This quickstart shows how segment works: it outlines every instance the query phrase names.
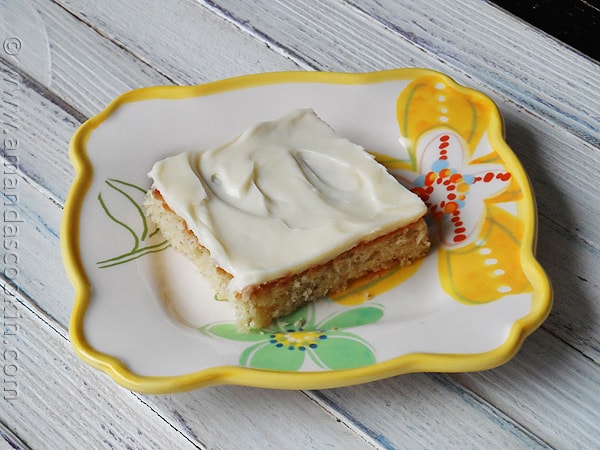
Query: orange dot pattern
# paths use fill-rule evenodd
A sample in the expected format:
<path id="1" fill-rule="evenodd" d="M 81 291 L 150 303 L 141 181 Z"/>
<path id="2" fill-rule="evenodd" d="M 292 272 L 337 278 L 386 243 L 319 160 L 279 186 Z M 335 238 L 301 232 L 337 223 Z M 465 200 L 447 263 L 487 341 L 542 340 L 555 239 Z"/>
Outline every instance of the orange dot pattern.
<path id="1" fill-rule="evenodd" d="M 461 215 L 472 186 L 478 183 L 489 183 L 496 179 L 507 181 L 511 178 L 510 172 L 488 172 L 479 176 L 461 173 L 458 169 L 449 166 L 448 157 L 448 148 L 450 144 L 450 135 L 441 133 L 437 140 L 437 158 L 428 171 L 416 179 L 412 191 L 420 197 L 429 209 L 429 214 L 432 220 L 440 222 L 447 219 L 451 225 L 451 241 L 457 244 L 466 240 L 468 236 Z"/>

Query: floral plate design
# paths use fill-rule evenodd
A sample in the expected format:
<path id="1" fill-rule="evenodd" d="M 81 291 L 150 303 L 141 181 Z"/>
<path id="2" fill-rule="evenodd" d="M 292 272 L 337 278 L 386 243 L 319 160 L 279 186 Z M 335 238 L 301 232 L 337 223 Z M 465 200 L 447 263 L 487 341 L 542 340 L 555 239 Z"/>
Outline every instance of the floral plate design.
<path id="1" fill-rule="evenodd" d="M 61 232 L 63 258 L 76 293 L 70 328 L 71 343 L 79 356 L 130 390 L 151 393 L 173 392 L 219 384 L 233 384 L 282 389 L 314 389 L 351 385 L 415 371 L 470 371 L 487 369 L 504 363 L 517 352 L 526 336 L 540 326 L 551 309 L 552 295 L 549 281 L 535 258 L 536 214 L 534 198 L 525 172 L 503 139 L 502 120 L 494 103 L 484 94 L 461 86 L 441 73 L 420 69 L 400 69 L 362 74 L 301 72 L 271 73 L 245 76 L 197 86 L 144 88 L 125 93 L 80 127 L 71 141 L 70 155 L 77 173 L 66 203 Z M 187 150 L 214 147 L 254 123 L 277 118 L 297 108 L 312 108 L 341 135 L 367 148 L 401 182 L 418 194 L 430 209 L 427 218 L 433 245 L 429 255 L 410 267 L 391 270 L 357 282 L 345 292 L 319 300 L 257 332 L 243 335 L 234 328 L 232 308 L 214 296 L 190 262 L 173 251 L 145 216 L 141 204 L 150 183 L 147 174 L 155 160 Z"/>

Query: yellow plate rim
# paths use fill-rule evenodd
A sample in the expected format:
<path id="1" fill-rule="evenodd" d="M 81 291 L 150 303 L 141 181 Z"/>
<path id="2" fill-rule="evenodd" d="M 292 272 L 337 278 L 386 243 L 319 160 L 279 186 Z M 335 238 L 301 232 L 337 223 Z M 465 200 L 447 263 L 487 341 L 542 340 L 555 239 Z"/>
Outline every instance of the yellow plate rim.
<path id="1" fill-rule="evenodd" d="M 513 152 L 504 141 L 501 115 L 493 101 L 483 93 L 458 84 L 447 75 L 427 69 L 394 69 L 382 71 L 362 73 L 328 72 L 273 72 L 241 76 L 193 86 L 159 86 L 136 89 L 122 94 L 115 99 L 100 113 L 86 121 L 75 133 L 70 144 L 69 155 L 76 174 L 65 203 L 60 232 L 61 250 L 66 271 L 75 289 L 75 299 L 69 326 L 69 334 L 72 346 L 79 357 L 88 364 L 106 373 L 120 385 L 132 391 L 154 394 L 179 392 L 214 385 L 229 384 L 278 389 L 320 389 L 347 386 L 414 372 L 463 372 L 485 370 L 504 364 L 516 354 L 527 336 L 541 325 L 550 312 L 553 299 L 550 281 L 534 255 L 537 236 L 537 215 L 534 196 L 527 175 Z M 82 206 L 93 176 L 93 168 L 86 154 L 86 143 L 91 133 L 123 104 L 152 99 L 182 99 L 202 96 L 258 86 L 291 83 L 366 84 L 420 77 L 433 74 L 442 77 L 452 87 L 471 96 L 476 96 L 488 103 L 493 112 L 489 128 L 489 139 L 491 144 L 507 163 L 519 181 L 527 204 L 524 235 L 521 250 L 523 268 L 533 287 L 531 309 L 529 314 L 513 323 L 506 341 L 493 350 L 477 354 L 441 354 L 413 353 L 361 368 L 320 372 L 289 372 L 229 366 L 216 367 L 178 376 L 145 376 L 134 373 L 121 361 L 90 346 L 85 337 L 84 321 L 91 294 L 91 288 L 81 260 L 79 245 L 79 220 Z"/>

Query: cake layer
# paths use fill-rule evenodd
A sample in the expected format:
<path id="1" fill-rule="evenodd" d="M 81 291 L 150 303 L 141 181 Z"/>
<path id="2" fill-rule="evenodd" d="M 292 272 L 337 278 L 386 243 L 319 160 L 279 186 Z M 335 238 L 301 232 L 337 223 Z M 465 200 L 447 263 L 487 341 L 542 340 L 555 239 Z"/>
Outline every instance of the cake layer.
<path id="1" fill-rule="evenodd" d="M 159 191 L 169 209 L 182 219 L 199 244 L 209 252 L 213 263 L 231 275 L 227 288 L 230 294 L 304 271 L 314 266 L 333 259 L 361 242 L 369 241 L 417 221 L 426 213 L 426 207 L 419 198 L 401 185 L 361 147 L 337 136 L 332 129 L 310 110 L 299 110 L 275 121 L 261 123 L 248 129 L 224 145 L 204 151 L 186 152 L 157 162 L 149 174 L 153 181 L 153 189 Z"/>
<path id="2" fill-rule="evenodd" d="M 347 288 L 351 282 L 363 276 L 397 266 L 404 266 L 425 255 L 429 248 L 427 226 L 422 218 L 413 223 L 366 242 L 362 242 L 332 259 L 313 266 L 301 272 L 280 278 L 261 284 L 248 287 L 232 295 L 228 291 L 228 286 L 232 278 L 230 274 L 214 265 L 209 251 L 200 244 L 194 234 L 189 231 L 185 221 L 171 210 L 156 189 L 147 194 L 145 206 L 148 213 L 174 248 L 189 258 L 199 268 L 201 273 L 209 282 L 219 298 L 230 300 L 236 312 L 236 320 L 238 327 L 242 330 L 256 329 L 268 326 L 274 318 L 282 317 L 294 311 L 306 303 Z"/>

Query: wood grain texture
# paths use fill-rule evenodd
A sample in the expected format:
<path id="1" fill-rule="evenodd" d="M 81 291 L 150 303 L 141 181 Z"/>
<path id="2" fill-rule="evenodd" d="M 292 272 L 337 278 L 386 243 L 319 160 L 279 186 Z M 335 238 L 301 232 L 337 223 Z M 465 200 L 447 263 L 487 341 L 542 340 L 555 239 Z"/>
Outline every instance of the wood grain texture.
<path id="1" fill-rule="evenodd" d="M 178 0 L 170 3 L 167 12 L 163 2 L 156 0 L 126 3 L 113 0 L 99 3 L 91 0 L 59 0 L 60 4 L 89 26 L 118 45 L 124 47 L 139 59 L 178 84 L 195 84 L 254 72 L 299 69 L 298 65 L 280 55 L 241 31 L 238 26 L 211 13 L 194 1 Z"/>
<path id="2" fill-rule="evenodd" d="M 218 0 L 207 2 L 251 30 L 264 30 L 269 39 L 309 61 L 324 61 L 314 66 L 321 70 L 376 70 L 394 67 L 428 67 L 460 71 L 460 80 L 472 79 L 491 90 L 510 98 L 524 107 L 553 119 L 584 139 L 598 144 L 598 108 L 600 96 L 593 81 L 598 66 L 566 48 L 561 48 L 546 36 L 522 25 L 519 20 L 510 20 L 491 5 L 473 0 L 424 2 L 386 1 L 343 2 L 339 0 L 301 1 L 296 2 L 259 0 L 251 5 L 241 0 Z M 578 68 L 575 73 L 567 68 L 576 63 Z M 304 17 L 312 17 L 309 24 Z"/>
<path id="3" fill-rule="evenodd" d="M 14 239 L 18 246 L 18 279 L 12 279 L 4 270 L 5 280 L 26 296 L 42 311 L 64 324 L 68 323 L 68 319 L 73 302 L 73 291 L 60 262 L 59 233 L 62 205 L 74 174 L 68 159 L 68 140 L 79 124 L 74 118 L 52 103 L 22 81 L 20 75 L 4 65 L 0 59 L 0 72 L 5 79 L 18 80 L 18 90 L 11 99 L 20 107 L 14 123 L 19 126 L 7 134 L 8 139 L 15 139 L 18 145 L 14 151 L 4 151 L 2 157 L 4 167 L 3 184 L 11 178 L 15 197 L 10 209 L 15 210 L 23 222 L 17 223 Z M 55 261 L 42 269 L 39 261 Z M 10 195 L 5 189 L 4 194 Z"/>
<path id="4" fill-rule="evenodd" d="M 341 416 L 357 422 L 383 446 L 410 448 L 477 448 L 485 442 L 486 447 L 495 449 L 518 448 L 545 448 L 547 444 L 493 405 L 488 404 L 459 385 L 446 375 L 438 374 L 410 374 L 360 386 L 318 392 L 314 394 L 321 402 L 338 411 Z"/>
<path id="5" fill-rule="evenodd" d="M 494 370 L 471 374 L 450 375 L 453 379 L 457 380 L 502 411 L 509 411 L 513 419 L 553 448 L 595 448 L 600 440 L 600 430 L 597 425 L 600 419 L 600 398 L 597 394 L 600 390 L 600 382 L 597 375 L 598 368 L 596 363 L 583 358 L 543 330 L 538 330 L 525 344 L 520 354 L 504 366 Z"/>
<path id="6" fill-rule="evenodd" d="M 575 0 L 567 2 L 558 2 L 551 0 L 491 0 L 496 4 L 532 25 L 548 33 L 592 58 L 600 62 L 600 48 L 597 44 L 598 36 L 598 30 L 600 26 L 600 2 L 596 0 Z"/>
<path id="7" fill-rule="evenodd" d="M 104 37 L 95 30 L 76 18 L 54 3 L 43 0 L 34 0 L 33 5 L 38 13 L 45 34 L 51 44 L 48 50 L 50 56 L 49 79 L 47 84 L 38 78 L 34 80 L 40 84 L 40 89 L 46 89 L 48 95 L 58 98 L 77 112 L 76 117 L 83 120 L 98 113 L 100 109 L 120 94 L 129 90 L 147 86 L 173 84 L 172 80 L 137 58 L 130 52 Z M 39 44 L 32 41 L 30 45 Z"/>
<path id="8" fill-rule="evenodd" d="M 12 123 L 11 136 L 18 136 L 19 162 L 8 175 L 18 182 L 18 212 L 24 220 L 18 230 L 18 272 L 2 272 L 5 332 L 2 350 L 4 359 L 18 355 L 18 371 L 4 383 L 6 395 L 16 380 L 18 396 L 13 400 L 0 399 L 0 435 L 7 446 L 41 448 L 453 448 L 593 448 L 599 440 L 599 393 L 600 335 L 600 231 L 595 224 L 600 213 L 596 182 L 600 161 L 598 65 L 489 4 L 473 0 L 423 2 L 327 0 L 301 1 L 176 0 L 166 8 L 163 3 L 142 1 L 34 0 L 30 3 L 6 0 L 11 7 L 10 36 L 19 35 L 24 46 L 19 58 L 0 51 L 3 123 Z M 294 69 L 360 71 L 423 66 L 445 71 L 459 82 L 486 92 L 497 102 L 505 119 L 507 140 L 529 173 L 538 201 L 540 215 L 538 255 L 555 285 L 555 307 L 544 327 L 532 335 L 514 360 L 497 369 L 471 374 L 413 374 L 353 387 L 310 392 L 272 391 L 225 385 L 181 394 L 157 396 L 132 394 L 75 358 L 66 338 L 73 293 L 60 262 L 58 230 L 64 201 L 74 174 L 67 156 L 68 141 L 77 126 L 125 90 L 156 84 L 190 84 L 248 73 Z M 1 161 L 12 169 L 5 141 Z M 5 314 L 14 304 L 15 319 Z M 6 320 L 18 320 L 18 329 Z"/>
<path id="9" fill-rule="evenodd" d="M 147 396 L 143 398 L 160 411 L 164 411 L 173 416 L 178 428 L 186 431 L 192 439 L 203 439 L 208 448 L 223 449 L 234 449 L 257 448 L 264 449 L 301 448 L 354 448 L 358 449 L 378 448 L 377 442 L 357 428 L 353 421 L 339 421 L 330 411 L 300 392 L 258 389 L 236 386 L 218 386 L 187 393 L 162 396 Z"/>
<path id="10" fill-rule="evenodd" d="M 10 424 L 10 428 L 30 448 L 144 448 L 153 449 L 176 448 L 196 448 L 182 434 L 176 431 L 158 415 L 148 413 L 148 408 L 126 391 L 114 389 L 112 383 L 99 373 L 90 368 L 80 368 L 80 363 L 72 353 L 68 341 L 63 338 L 57 338 L 56 332 L 25 306 L 19 304 L 18 330 L 16 344 L 9 349 L 19 356 L 15 363 L 19 369 L 14 376 L 18 393 L 16 397 L 3 404 L 2 419 Z"/>

